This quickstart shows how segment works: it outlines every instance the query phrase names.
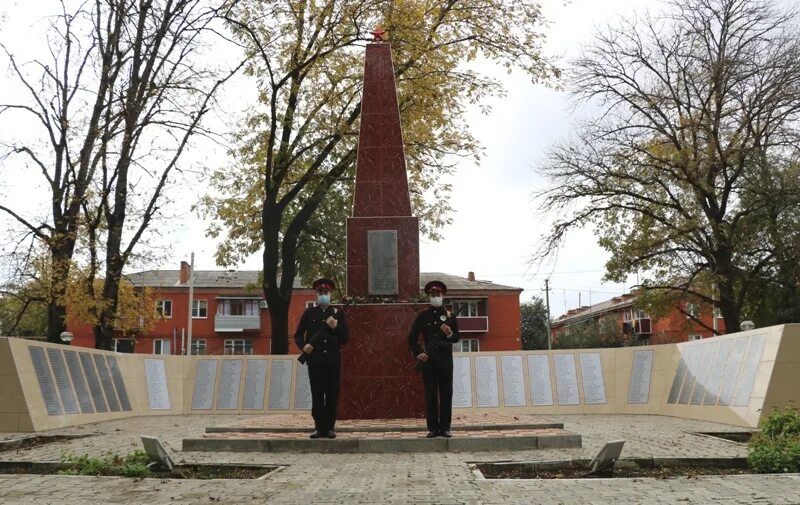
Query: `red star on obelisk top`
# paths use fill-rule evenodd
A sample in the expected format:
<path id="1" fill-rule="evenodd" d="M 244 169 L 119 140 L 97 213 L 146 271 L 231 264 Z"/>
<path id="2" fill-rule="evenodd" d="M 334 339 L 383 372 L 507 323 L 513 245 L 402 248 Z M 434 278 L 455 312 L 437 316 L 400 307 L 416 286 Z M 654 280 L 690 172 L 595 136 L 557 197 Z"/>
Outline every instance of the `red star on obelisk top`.
<path id="1" fill-rule="evenodd" d="M 385 31 L 382 27 L 381 25 L 377 25 L 375 29 L 374 30 L 370 32 L 373 36 L 373 41 L 377 42 L 381 42 L 385 41 Z"/>

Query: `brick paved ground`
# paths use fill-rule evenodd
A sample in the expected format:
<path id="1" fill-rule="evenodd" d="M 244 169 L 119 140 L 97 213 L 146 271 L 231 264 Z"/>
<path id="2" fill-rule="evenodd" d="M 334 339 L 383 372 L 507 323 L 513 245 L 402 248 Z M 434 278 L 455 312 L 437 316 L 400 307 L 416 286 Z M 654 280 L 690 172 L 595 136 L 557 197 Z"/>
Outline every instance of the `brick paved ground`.
<path id="1" fill-rule="evenodd" d="M 58 461 L 63 453 L 98 455 L 114 452 L 119 454 L 140 448 L 139 434 L 157 435 L 168 445 L 177 461 L 285 465 L 263 481 L 221 481 L 97 478 L 26 475 L 20 476 L 0 475 L 0 503 L 82 504 L 111 503 L 137 504 L 192 503 L 258 503 L 281 504 L 317 503 L 368 504 L 482 504 L 493 505 L 517 503 L 566 504 L 603 503 L 694 504 L 800 504 L 800 475 L 702 477 L 689 479 L 634 479 L 519 481 L 478 479 L 467 466 L 469 462 L 549 460 L 592 457 L 607 440 L 625 438 L 624 457 L 740 457 L 747 454 L 744 445 L 693 433 L 704 431 L 742 431 L 735 427 L 668 417 L 615 415 L 611 416 L 547 416 L 551 420 L 564 423 L 565 429 L 583 435 L 583 448 L 539 451 L 460 453 L 365 454 L 221 453 L 178 453 L 182 438 L 200 436 L 206 427 L 248 421 L 247 416 L 173 416 L 138 418 L 77 427 L 48 433 L 97 433 L 95 436 L 0 454 L 0 460 Z M 310 418 L 297 420 L 310 425 Z"/>

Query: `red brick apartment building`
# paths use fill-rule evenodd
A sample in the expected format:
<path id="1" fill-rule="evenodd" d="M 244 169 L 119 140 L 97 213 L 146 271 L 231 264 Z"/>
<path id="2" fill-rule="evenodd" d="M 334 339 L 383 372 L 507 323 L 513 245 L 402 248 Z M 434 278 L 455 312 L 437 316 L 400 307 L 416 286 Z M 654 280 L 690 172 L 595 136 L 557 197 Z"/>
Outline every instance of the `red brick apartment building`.
<path id="1" fill-rule="evenodd" d="M 687 301 L 682 301 L 665 315 L 657 319 L 653 318 L 646 312 L 636 306 L 637 293 L 635 291 L 591 306 L 584 306 L 571 310 L 554 320 L 551 326 L 551 336 L 556 341 L 560 335 L 567 335 L 571 328 L 590 320 L 594 321 L 598 328 L 619 328 L 625 339 L 636 338 L 639 343 L 646 345 L 679 342 L 708 338 L 715 335 L 714 328 L 721 334 L 726 333 L 723 319 L 711 306 Z M 699 323 L 686 314 L 691 314 L 704 324 Z"/>
<path id="2" fill-rule="evenodd" d="M 271 346 L 269 313 L 258 280 L 259 271 L 206 271 L 196 270 L 193 293 L 191 354 L 269 354 Z M 497 351 L 521 349 L 519 295 L 523 289 L 477 280 L 471 271 L 467 278 L 441 273 L 420 273 L 420 287 L 434 279 L 442 280 L 448 287 L 445 304 L 458 313 L 461 342 L 455 344 L 455 351 Z M 150 270 L 126 275 L 127 279 L 137 288 L 151 287 L 156 293 L 156 310 L 163 316 L 147 334 L 120 334 L 114 340 L 115 351 L 151 354 L 187 354 L 190 267 L 183 261 L 180 270 Z M 296 279 L 289 311 L 289 331 L 294 331 L 305 308 L 317 299 L 311 287 L 301 286 Z M 94 338 L 90 326 L 76 326 L 68 328 L 74 335 L 73 345 L 94 347 Z"/>

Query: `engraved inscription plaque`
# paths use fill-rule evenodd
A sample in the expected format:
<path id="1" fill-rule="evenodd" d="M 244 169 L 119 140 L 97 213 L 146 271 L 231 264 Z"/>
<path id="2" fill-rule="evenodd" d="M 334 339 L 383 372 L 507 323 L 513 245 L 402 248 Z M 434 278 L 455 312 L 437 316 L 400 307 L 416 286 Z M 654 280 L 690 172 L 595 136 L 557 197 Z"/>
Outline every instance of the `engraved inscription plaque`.
<path id="1" fill-rule="evenodd" d="M 532 406 L 554 405 L 548 355 L 544 354 L 538 355 L 528 355 L 528 367 L 531 398 Z"/>
<path id="2" fill-rule="evenodd" d="M 262 359 L 251 359 L 246 361 L 247 365 L 246 367 L 244 393 L 243 396 L 243 409 L 252 410 L 264 410 L 264 397 L 266 382 L 266 376 L 268 364 L 268 360 Z"/>
<path id="3" fill-rule="evenodd" d="M 292 360 L 288 359 L 276 359 L 272 361 L 270 373 L 270 385 L 268 399 L 268 409 L 283 410 L 289 409 L 290 393 L 292 374 Z"/>
<path id="4" fill-rule="evenodd" d="M 145 373 L 145 377 L 147 385 L 149 405 L 150 410 L 167 410 L 171 409 L 165 369 L 165 364 L 163 359 L 144 359 Z"/>
<path id="5" fill-rule="evenodd" d="M 98 413 L 108 411 L 108 409 L 103 392 L 101 388 L 97 374 L 90 354 L 86 352 L 79 352 L 80 361 L 84 374 L 86 378 L 95 408 Z"/>
<path id="6" fill-rule="evenodd" d="M 51 371 L 46 359 L 44 349 L 41 347 L 29 346 L 29 350 L 34 370 L 48 415 L 57 415 L 62 414 L 62 408 L 60 403 Z"/>
<path id="7" fill-rule="evenodd" d="M 635 351 L 633 354 L 631 376 L 629 386 L 628 404 L 637 404 L 648 403 L 649 399 L 650 383 L 652 374 L 653 358 L 654 354 L 652 349 L 643 351 Z"/>
<path id="8" fill-rule="evenodd" d="M 459 356 L 453 358 L 454 367 L 453 370 L 453 389 L 452 406 L 455 408 L 470 408 L 474 405 L 472 399 L 471 368 L 470 357 Z"/>
<path id="9" fill-rule="evenodd" d="M 765 341 L 765 335 L 755 335 L 750 338 L 750 344 L 741 369 L 737 382 L 736 391 L 732 401 L 733 406 L 739 406 L 744 407 L 748 406 L 752 392 Z"/>
<path id="10" fill-rule="evenodd" d="M 721 386 L 727 363 L 733 348 L 733 340 L 727 339 L 720 342 L 718 351 L 713 363 L 710 368 L 706 388 L 706 394 L 703 401 L 703 405 L 716 405 L 719 397 Z"/>
<path id="11" fill-rule="evenodd" d="M 526 402 L 522 356 L 501 356 L 501 361 L 503 384 L 504 405 L 508 407 L 517 407 L 526 406 Z"/>
<path id="12" fill-rule="evenodd" d="M 710 364 L 712 363 L 717 352 L 718 342 L 708 342 L 700 346 L 703 350 L 698 367 L 696 383 L 695 387 L 690 398 L 690 404 L 697 405 L 701 404 L 706 393 L 706 387 L 711 368 Z"/>
<path id="13" fill-rule="evenodd" d="M 56 384 L 63 407 L 66 414 L 75 414 L 79 413 L 77 402 L 71 383 L 67 375 L 67 370 L 61 350 L 59 349 L 48 348 L 47 353 L 54 376 Z"/>
<path id="14" fill-rule="evenodd" d="M 588 405 L 607 404 L 601 358 L 599 353 L 581 353 L 579 357 L 580 363 L 585 403 Z"/>
<path id="15" fill-rule="evenodd" d="M 688 365 L 685 353 L 681 352 L 678 365 L 676 371 L 669 393 L 667 403 L 674 404 L 677 402 L 681 387 L 688 370 Z M 679 352 L 682 350 L 678 347 Z"/>
<path id="16" fill-rule="evenodd" d="M 553 357 L 556 382 L 557 399 L 559 405 L 579 405 L 579 398 L 576 369 L 573 354 L 555 354 Z"/>
<path id="17" fill-rule="evenodd" d="M 723 377 L 721 390 L 718 405 L 723 406 L 730 406 L 733 399 L 734 392 L 745 351 L 748 345 L 748 337 L 739 337 L 733 339 L 733 350 L 729 357 L 727 366 Z"/>
<path id="18" fill-rule="evenodd" d="M 218 361 L 215 359 L 202 359 L 197 362 L 191 408 L 193 410 L 208 410 L 212 408 L 213 402 L 213 393 L 216 380 L 217 366 Z"/>
<path id="19" fill-rule="evenodd" d="M 100 354 L 94 354 L 93 358 L 100 377 L 100 382 L 108 403 L 110 410 L 114 412 L 120 411 L 120 408 L 114 388 L 113 383 L 104 356 Z"/>
<path id="20" fill-rule="evenodd" d="M 306 364 L 301 364 L 298 362 L 295 371 L 295 383 L 294 406 L 294 410 L 310 410 L 312 406 L 312 401 L 310 385 L 308 373 L 308 368 Z"/>
<path id="21" fill-rule="evenodd" d="M 230 410 L 234 410 L 238 409 L 239 403 L 239 395 L 241 378 L 242 360 L 230 359 L 226 360 L 222 360 L 222 365 L 216 404 L 216 409 Z"/>
<path id="22" fill-rule="evenodd" d="M 106 356 L 113 382 L 123 411 L 131 411 L 131 405 L 127 393 L 122 375 L 119 368 L 116 356 L 110 356 Z"/>
<path id="23" fill-rule="evenodd" d="M 67 366 L 78 400 L 81 413 L 94 413 L 94 407 L 86 385 L 86 382 L 82 373 L 77 353 L 75 351 L 65 350 L 64 354 Z"/>
<path id="24" fill-rule="evenodd" d="M 477 356 L 475 359 L 476 373 L 477 407 L 499 407 L 497 375 L 497 362 L 495 356 Z"/>
<path id="25" fill-rule="evenodd" d="M 398 268 L 397 245 L 397 230 L 372 230 L 367 232 L 368 236 L 368 289 L 370 295 L 394 295 L 398 293 Z"/>

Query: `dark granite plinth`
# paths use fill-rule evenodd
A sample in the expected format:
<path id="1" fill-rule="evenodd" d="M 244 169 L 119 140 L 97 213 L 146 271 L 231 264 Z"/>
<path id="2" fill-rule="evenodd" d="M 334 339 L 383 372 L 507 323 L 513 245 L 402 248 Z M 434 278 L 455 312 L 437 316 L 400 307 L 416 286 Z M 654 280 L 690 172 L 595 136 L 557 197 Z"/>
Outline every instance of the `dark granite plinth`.
<path id="1" fill-rule="evenodd" d="M 424 417 L 424 393 L 421 376 L 413 370 L 414 361 L 407 344 L 407 335 L 416 313 L 424 309 L 424 304 L 370 304 L 345 307 L 350 335 L 350 341 L 343 349 L 342 390 L 339 403 L 338 419 L 394 419 Z"/>

